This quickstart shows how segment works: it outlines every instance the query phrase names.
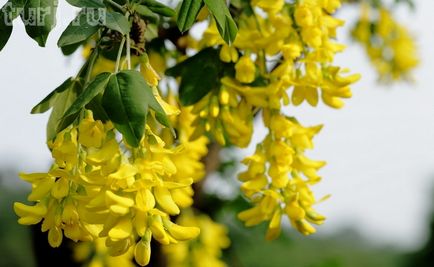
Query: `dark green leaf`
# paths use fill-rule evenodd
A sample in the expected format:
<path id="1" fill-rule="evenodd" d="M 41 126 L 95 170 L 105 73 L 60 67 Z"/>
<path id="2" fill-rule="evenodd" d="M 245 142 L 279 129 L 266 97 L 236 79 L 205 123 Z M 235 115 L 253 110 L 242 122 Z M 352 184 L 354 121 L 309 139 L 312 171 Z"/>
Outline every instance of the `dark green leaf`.
<path id="1" fill-rule="evenodd" d="M 191 28 L 195 21 L 203 5 L 203 0 L 184 0 L 178 13 L 177 23 L 178 27 L 181 32 L 184 32 Z"/>
<path id="2" fill-rule="evenodd" d="M 0 33 L 0 51 L 2 50 L 8 41 L 11 35 L 13 28 L 12 24 L 6 23 L 5 24 L 5 20 L 4 13 L 0 11 Z"/>
<path id="3" fill-rule="evenodd" d="M 135 11 L 143 18 L 148 21 L 152 23 L 157 23 L 159 20 L 159 16 L 153 12 L 147 7 L 143 5 L 139 5 L 135 6 Z"/>
<path id="4" fill-rule="evenodd" d="M 12 3 L 10 4 L 9 5 L 9 15 L 11 20 L 13 20 L 17 18 L 21 13 L 23 10 L 23 9 L 29 0 L 9 0 L 7 4 L 4 6 L 8 6 L 8 3 Z M 13 10 L 12 8 L 13 6 Z"/>
<path id="5" fill-rule="evenodd" d="M 90 83 L 87 86 L 74 102 L 68 109 L 62 117 L 62 119 L 78 113 L 96 96 L 104 91 L 111 75 L 111 73 L 106 72 L 100 74 Z"/>
<path id="6" fill-rule="evenodd" d="M 209 10 L 216 20 L 218 29 L 220 34 L 224 40 L 228 43 L 232 43 L 235 39 L 238 31 L 236 24 L 233 19 L 226 4 L 226 0 L 204 0 L 205 4 Z"/>
<path id="7" fill-rule="evenodd" d="M 91 102 L 86 105 L 86 109 L 92 110 L 94 119 L 97 120 L 107 121 L 109 120 L 108 116 L 103 108 L 101 103 L 102 95 L 97 95 Z"/>
<path id="8" fill-rule="evenodd" d="M 223 65 L 219 59 L 218 51 L 212 48 L 207 48 L 177 65 L 167 70 L 165 74 L 175 77 L 181 76 L 181 81 L 179 89 L 180 100 L 182 104 L 187 106 L 196 103 L 211 91 L 219 86 L 220 73 L 223 67 Z"/>
<path id="9" fill-rule="evenodd" d="M 103 21 L 103 25 L 110 29 L 117 31 L 124 35 L 126 35 L 130 30 L 130 25 L 127 18 L 122 14 L 117 12 L 107 12 L 106 14 L 105 21 Z"/>
<path id="10" fill-rule="evenodd" d="M 59 132 L 72 123 L 75 118 L 68 118 L 68 120 L 61 120 L 62 116 L 75 100 L 81 88 L 81 85 L 79 81 L 73 81 L 71 85 L 58 95 L 55 100 L 52 111 L 50 115 L 49 120 L 47 126 L 47 140 L 52 140 L 56 135 Z M 60 124 L 66 124 L 66 126 Z"/>
<path id="11" fill-rule="evenodd" d="M 142 0 L 140 3 L 146 6 L 152 11 L 163 16 L 169 17 L 173 17 L 175 15 L 175 11 L 171 8 L 157 1 L 153 0 Z"/>
<path id="12" fill-rule="evenodd" d="M 0 51 L 2 50 L 8 41 L 11 35 L 13 28 L 12 21 L 19 16 L 19 12 L 21 11 L 25 4 L 27 0 L 9 0 L 0 10 Z"/>
<path id="13" fill-rule="evenodd" d="M 48 36 L 50 32 L 54 27 L 56 23 L 56 14 L 58 2 L 57 0 L 28 0 L 24 7 L 24 11 L 20 14 L 23 22 L 24 22 L 27 34 L 39 44 L 39 46 L 45 46 Z"/>
<path id="14" fill-rule="evenodd" d="M 67 0 L 67 2 L 73 6 L 83 8 L 104 8 L 105 6 L 102 0 Z"/>
<path id="15" fill-rule="evenodd" d="M 55 89 L 40 102 L 34 107 L 32 108 L 31 113 L 32 114 L 44 113 L 45 112 L 51 108 L 56 102 L 57 98 L 59 94 L 70 88 L 73 82 L 72 78 L 68 78 L 67 80 L 63 82 L 60 86 Z"/>
<path id="16" fill-rule="evenodd" d="M 90 37 L 97 32 L 100 26 L 98 21 L 93 21 L 88 19 L 88 15 L 85 11 L 81 11 L 78 15 L 68 26 L 65 30 L 60 37 L 58 41 L 58 46 L 61 47 L 67 46 L 85 41 Z"/>
<path id="17" fill-rule="evenodd" d="M 80 42 L 73 44 L 61 47 L 61 52 L 62 50 L 63 55 L 68 56 L 72 54 L 77 51 L 79 47 L 83 44 L 84 40 L 83 42 Z"/>
<path id="18" fill-rule="evenodd" d="M 121 71 L 115 75 L 111 76 L 102 99 L 102 105 L 106 113 L 115 126 L 122 134 L 128 144 L 134 147 L 137 147 L 143 135 L 144 131 L 146 117 L 148 110 L 146 103 L 146 93 L 143 82 L 143 78 L 137 71 Z"/>

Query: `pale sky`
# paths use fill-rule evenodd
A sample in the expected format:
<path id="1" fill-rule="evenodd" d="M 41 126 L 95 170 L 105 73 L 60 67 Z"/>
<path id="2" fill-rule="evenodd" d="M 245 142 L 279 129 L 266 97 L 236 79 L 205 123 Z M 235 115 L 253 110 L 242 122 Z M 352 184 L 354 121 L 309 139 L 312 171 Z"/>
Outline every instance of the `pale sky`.
<path id="1" fill-rule="evenodd" d="M 362 80 L 353 87 L 353 98 L 347 101 L 344 109 L 336 111 L 323 106 L 314 109 L 308 106 L 288 108 L 288 114 L 295 115 L 304 125 L 325 124 L 324 128 L 315 140 L 316 148 L 309 155 L 317 159 L 325 160 L 329 163 L 321 172 L 324 181 L 313 189 L 319 195 L 332 194 L 332 198 L 320 205 L 319 210 L 328 216 L 326 225 L 320 227 L 319 233 L 333 233 L 339 226 L 352 225 L 367 237 L 382 244 L 392 244 L 406 248 L 412 248 L 424 242 L 428 225 L 427 220 L 432 199 L 431 194 L 434 182 L 434 89 L 431 85 L 434 68 L 434 37 L 432 33 L 434 1 L 420 1 L 415 15 L 400 10 L 399 20 L 412 30 L 417 39 L 422 62 L 415 74 L 416 84 L 401 83 L 391 87 L 381 87 L 376 82 L 376 76 L 361 49 L 353 45 L 346 36 L 348 28 L 340 31 L 341 40 L 350 46 L 345 53 L 338 57 L 337 63 L 363 75 Z M 79 54 L 66 59 L 57 48 L 56 42 L 62 31 L 74 16 L 74 11 L 66 7 L 64 1 L 60 1 L 60 6 L 58 26 L 51 35 L 46 48 L 39 48 L 36 43 L 27 37 L 20 21 L 16 21 L 14 31 L 8 44 L 0 54 L 0 79 L 2 95 L 0 99 L 0 167 L 13 164 L 23 171 L 45 171 L 51 160 L 45 144 L 45 126 L 49 115 L 30 115 L 30 108 L 68 77 L 75 74 L 81 63 Z M 357 11 L 347 9 L 338 15 L 346 20 L 355 16 Z M 0 0 L 0 6 L 6 1 Z"/>

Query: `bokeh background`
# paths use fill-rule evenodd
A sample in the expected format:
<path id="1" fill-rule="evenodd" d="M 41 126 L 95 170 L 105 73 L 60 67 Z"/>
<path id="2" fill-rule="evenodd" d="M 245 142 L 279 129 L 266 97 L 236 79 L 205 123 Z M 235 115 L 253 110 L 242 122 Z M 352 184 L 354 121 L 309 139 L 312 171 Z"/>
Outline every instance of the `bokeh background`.
<path id="1" fill-rule="evenodd" d="M 340 32 L 340 41 L 348 45 L 346 52 L 338 56 L 338 64 L 362 74 L 363 79 L 353 87 L 353 96 L 342 110 L 332 110 L 324 106 L 313 109 L 306 105 L 289 108 L 287 112 L 294 115 L 305 125 L 324 124 L 325 127 L 315 140 L 316 148 L 309 154 L 314 158 L 327 160 L 328 164 L 321 172 L 324 179 L 314 190 L 318 196 L 332 194 L 331 198 L 318 206 L 319 211 L 327 215 L 328 219 L 325 225 L 320 227 L 318 234 L 311 237 L 304 237 L 289 229 L 275 242 L 265 242 L 263 238 L 264 228 L 245 229 L 237 220 L 235 214 L 244 204 L 242 200 L 234 197 L 234 162 L 253 151 L 253 147 L 240 151 L 222 151 L 222 157 L 228 167 L 205 185 L 208 192 L 228 200 L 224 209 L 216 217 L 229 225 L 232 248 L 224 254 L 230 266 L 277 267 L 319 267 L 434 266 L 434 91 L 432 79 L 434 72 L 434 45 L 433 22 L 434 0 L 415 0 L 416 8 L 413 12 L 403 7 L 397 10 L 397 17 L 412 33 L 416 39 L 421 62 L 414 74 L 414 81 L 384 85 L 377 82 L 377 75 L 369 63 L 362 48 L 352 42 L 349 36 L 349 31 L 359 13 L 357 8 L 344 8 L 336 15 L 348 22 Z M 18 225 L 12 207 L 14 201 L 23 200 L 29 188 L 18 180 L 17 173 L 43 171 L 50 165 L 50 156 L 45 145 L 45 126 L 48 114 L 30 116 L 30 110 L 38 101 L 61 83 L 67 76 L 74 75 L 82 62 L 80 52 L 66 59 L 55 44 L 63 30 L 76 13 L 63 1 L 59 1 L 58 25 L 50 37 L 46 48 L 42 49 L 33 41 L 26 36 L 23 25 L 17 19 L 10 42 L 0 54 L 0 126 L 0 223 L 0 266 L 35 266 L 34 253 L 30 229 Z M 264 133 L 260 130 L 255 134 L 258 141 Z M 0 7 L 7 1 L 0 0 Z"/>

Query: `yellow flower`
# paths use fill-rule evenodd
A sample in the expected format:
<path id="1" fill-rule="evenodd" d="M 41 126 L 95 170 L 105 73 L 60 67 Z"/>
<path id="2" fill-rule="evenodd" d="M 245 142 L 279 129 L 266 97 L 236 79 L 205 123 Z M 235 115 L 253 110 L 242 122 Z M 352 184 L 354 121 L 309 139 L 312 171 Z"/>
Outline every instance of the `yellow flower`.
<path id="1" fill-rule="evenodd" d="M 81 120 L 78 128 L 79 134 L 79 138 L 78 140 L 80 144 L 89 147 L 96 147 L 96 148 L 100 147 L 105 137 L 105 131 L 103 123 L 100 121 L 94 121 L 92 114 L 88 112 L 83 120 Z"/>
<path id="2" fill-rule="evenodd" d="M 242 56 L 235 66 L 236 74 L 236 79 L 241 82 L 244 83 L 250 83 L 254 81 L 255 80 L 256 72 L 256 67 L 255 65 L 249 56 L 245 55 L 246 56 Z"/>
<path id="3" fill-rule="evenodd" d="M 223 267 L 227 265 L 222 260 L 222 250 L 229 247 L 230 241 L 227 235 L 228 231 L 225 226 L 212 221 L 206 214 L 196 214 L 191 210 L 187 210 L 176 220 L 181 226 L 174 224 L 176 228 L 179 228 L 181 234 L 185 235 L 186 230 L 180 230 L 187 228 L 196 229 L 198 230 L 193 230 L 193 234 L 199 234 L 197 240 L 193 241 L 181 242 L 163 247 L 163 253 L 167 259 L 167 265 L 170 267 L 201 267 L 205 262 L 207 266 L 214 267 Z M 200 228 L 200 234 L 197 232 Z"/>
<path id="4" fill-rule="evenodd" d="M 279 12 L 283 8 L 285 1 L 283 0 L 277 0 L 273 1 L 265 0 L 252 0 L 252 5 L 261 8 L 265 11 L 271 13 L 275 13 Z"/>
<path id="5" fill-rule="evenodd" d="M 220 52 L 220 59 L 224 62 L 228 63 L 233 62 L 237 62 L 238 60 L 238 52 L 235 47 L 224 44 L 221 49 Z"/>

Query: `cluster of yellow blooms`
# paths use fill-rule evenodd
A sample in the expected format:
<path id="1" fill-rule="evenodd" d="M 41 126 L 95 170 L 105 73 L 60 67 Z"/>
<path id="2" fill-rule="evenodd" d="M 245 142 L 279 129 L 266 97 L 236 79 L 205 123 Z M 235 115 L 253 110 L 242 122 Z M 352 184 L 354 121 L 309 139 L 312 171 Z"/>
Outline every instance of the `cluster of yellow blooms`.
<path id="1" fill-rule="evenodd" d="M 239 218 L 245 222 L 246 226 L 252 226 L 265 221 L 270 221 L 266 238 L 270 240 L 276 238 L 280 234 L 281 216 L 285 213 L 294 227 L 300 232 L 307 235 L 316 231 L 309 223 L 322 224 L 326 218 L 313 210 L 312 205 L 315 204 L 315 199 L 308 186 L 318 182 L 320 178 L 317 174 L 317 170 L 326 164 L 325 162 L 311 160 L 304 155 L 304 150 L 313 148 L 312 137 L 320 130 L 321 126 L 305 128 L 296 121 L 278 113 L 272 114 L 264 111 L 264 119 L 270 131 L 262 143 L 258 144 L 254 155 L 246 158 L 243 162 L 249 168 L 238 176 L 243 183 L 241 188 L 245 195 L 255 206 L 239 214 Z M 303 179 L 303 175 L 308 179 Z"/>
<path id="2" fill-rule="evenodd" d="M 75 241 L 87 241 L 105 237 L 105 245 L 110 256 L 122 255 L 134 246 L 135 261 L 141 265 L 147 265 L 150 259 L 150 243 L 152 238 L 163 244 L 170 244 L 195 238 L 199 233 L 199 227 L 184 227 L 172 222 L 170 216 L 180 214 L 180 209 L 191 205 L 193 192 L 191 185 L 203 172 L 203 166 L 199 161 L 202 156 L 207 153 L 206 144 L 203 140 L 178 146 L 165 143 L 147 124 L 146 133 L 138 148 L 132 148 L 116 139 L 116 134 L 110 122 L 106 123 L 94 119 L 89 110 L 76 126 L 70 126 L 58 134 L 49 145 L 55 162 L 48 173 L 21 174 L 21 178 L 32 184 L 32 191 L 27 200 L 37 202 L 32 206 L 19 203 L 14 204 L 15 211 L 20 218 L 19 223 L 27 225 L 36 224 L 42 221 L 42 232 L 48 231 L 48 242 L 53 247 L 57 247 L 62 243 L 63 235 Z M 181 136 L 189 134 L 183 132 Z"/>
<path id="3" fill-rule="evenodd" d="M 326 162 L 307 158 L 305 151 L 314 147 L 313 139 L 323 126 L 306 127 L 283 112 L 288 105 L 298 106 L 304 102 L 315 107 L 321 102 L 332 108 L 342 108 L 346 99 L 352 96 L 350 86 L 360 78 L 357 74 L 349 75 L 347 70 L 333 64 L 336 53 L 343 51 L 345 47 L 336 41 L 336 32 L 345 22 L 332 16 L 341 6 L 341 0 L 308 0 L 286 1 L 253 0 L 239 2 L 247 6 L 237 16 L 238 35 L 232 44 L 227 44 L 220 34 L 217 21 L 203 9 L 198 18 L 208 20 L 208 26 L 199 41 L 190 36 L 178 39 L 190 49 L 198 51 L 211 48 L 217 50 L 222 65 L 231 67 L 232 73 L 219 74 L 219 85 L 189 107 L 179 106 L 169 87 L 165 101 L 160 95 L 157 87 L 171 58 L 171 51 L 164 55 L 150 49 L 143 55 L 133 58 L 133 66 L 140 64 L 140 72 L 153 89 L 155 97 L 169 117 L 178 136 L 173 136 L 170 129 L 162 127 L 153 120 L 147 120 L 144 135 L 137 148 L 128 146 L 120 137 L 110 121 L 95 120 L 91 111 L 86 110 L 74 124 L 61 131 L 49 144 L 54 163 L 47 173 L 21 174 L 21 178 L 32 184 L 32 191 L 28 198 L 34 205 L 15 203 L 14 210 L 20 218 L 19 223 L 27 225 L 42 223 L 42 231 L 47 232 L 50 246 L 59 247 L 64 236 L 76 241 L 93 241 L 97 257 L 90 257 L 88 244 L 76 249 L 76 258 L 82 261 L 91 258 L 89 266 L 103 266 L 110 256 L 121 256 L 116 261 L 129 262 L 133 256 L 139 265 L 147 265 L 150 261 L 152 238 L 164 245 L 161 251 L 166 255 L 168 266 L 210 266 L 226 266 L 220 259 L 223 250 L 230 245 L 226 228 L 214 222 L 205 215 L 198 215 L 190 209 L 193 203 L 193 184 L 201 180 L 206 173 L 202 159 L 207 153 L 208 137 L 221 145 L 231 145 L 243 148 L 250 145 L 256 117 L 261 118 L 268 132 L 253 154 L 242 161 L 246 168 L 238 177 L 242 183 L 241 191 L 253 206 L 237 216 L 249 227 L 264 222 L 268 223 L 267 239 L 274 239 L 280 234 L 283 216 L 287 217 L 294 228 L 306 236 L 317 231 L 312 224 L 321 225 L 326 218 L 315 211 L 314 206 L 318 202 L 309 188 L 321 180 L 317 172 Z M 352 35 L 366 46 L 369 55 L 383 77 L 396 79 L 406 75 L 417 63 L 414 44 L 405 29 L 393 20 L 385 8 L 379 11 L 378 20 L 373 22 L 366 8 Z M 93 67 L 93 76 L 114 67 L 114 61 L 101 58 Z"/>
<path id="4" fill-rule="evenodd" d="M 367 5 L 363 5 L 362 8 L 360 19 L 352 30 L 352 35 L 355 40 L 363 45 L 372 63 L 377 70 L 380 80 L 387 81 L 411 78 L 410 74 L 413 69 L 417 66 L 419 61 L 416 52 L 416 46 L 414 40 L 405 27 L 397 22 L 389 11 L 384 6 L 379 9 L 374 9 Z"/>
<path id="5" fill-rule="evenodd" d="M 265 126 L 269 129 L 269 133 L 257 147 L 255 154 L 242 161 L 248 166 L 248 170 L 239 175 L 245 196 L 253 203 L 254 207 L 239 214 L 239 218 L 245 222 L 247 226 L 252 226 L 264 221 L 269 221 L 268 240 L 277 237 L 280 232 L 282 214 L 286 213 L 294 227 L 304 234 L 310 234 L 316 231 L 309 222 L 320 224 L 326 219 L 313 210 L 312 206 L 316 201 L 309 187 L 321 179 L 316 173 L 326 162 L 310 160 L 303 154 L 305 150 L 313 148 L 312 139 L 322 126 L 304 128 L 295 119 L 286 117 L 282 111 L 282 107 L 291 103 L 296 106 L 306 101 L 313 106 L 317 106 L 320 96 L 324 104 L 334 108 L 341 108 L 344 104 L 342 99 L 351 97 L 350 85 L 359 79 L 359 75 L 342 76 L 346 71 L 332 64 L 335 54 L 343 50 L 344 46 L 334 41 L 337 28 L 345 23 L 331 16 L 341 5 L 340 0 L 303 0 L 290 4 L 280 1 L 251 0 L 252 14 L 241 14 L 238 21 L 239 31 L 237 37 L 232 45 L 228 46 L 220 36 L 215 21 L 211 21 L 198 44 L 191 41 L 193 48 L 220 46 L 220 61 L 235 64 L 235 77 L 223 77 L 219 88 L 210 92 L 207 96 L 194 105 L 192 112 L 198 115 L 194 124 L 198 127 L 199 134 L 205 131 L 211 133 L 219 144 L 229 143 L 243 148 L 250 144 L 254 117 L 261 110 Z M 255 83 L 262 78 L 262 83 Z"/>
<path id="6" fill-rule="evenodd" d="M 205 214 L 193 214 L 193 211 L 186 211 L 176 220 L 180 225 L 200 228 L 200 234 L 197 239 L 185 242 L 181 242 L 163 247 L 163 253 L 166 258 L 168 267 L 203 267 L 205 262 L 207 267 L 225 267 L 226 265 L 221 259 L 222 253 L 222 249 L 228 248 L 230 244 L 230 241 L 227 235 L 228 231 L 225 226 L 215 222 Z"/>

